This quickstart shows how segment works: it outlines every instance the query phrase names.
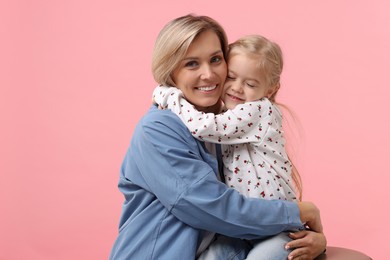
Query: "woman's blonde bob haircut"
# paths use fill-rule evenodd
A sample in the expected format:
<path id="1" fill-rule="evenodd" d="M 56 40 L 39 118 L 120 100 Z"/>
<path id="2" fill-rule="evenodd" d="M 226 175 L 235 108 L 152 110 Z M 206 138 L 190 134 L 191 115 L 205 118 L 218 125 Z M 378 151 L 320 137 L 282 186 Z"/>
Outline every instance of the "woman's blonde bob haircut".
<path id="1" fill-rule="evenodd" d="M 220 24 L 208 16 L 197 16 L 190 14 L 175 19 L 169 22 L 160 32 L 156 40 L 152 57 L 152 71 L 155 81 L 159 84 L 170 86 L 176 86 L 172 78 L 173 71 L 177 68 L 179 64 L 184 58 L 190 45 L 199 34 L 208 30 L 214 31 L 219 38 L 224 57 L 226 57 L 228 42 L 226 34 L 224 30 Z"/>

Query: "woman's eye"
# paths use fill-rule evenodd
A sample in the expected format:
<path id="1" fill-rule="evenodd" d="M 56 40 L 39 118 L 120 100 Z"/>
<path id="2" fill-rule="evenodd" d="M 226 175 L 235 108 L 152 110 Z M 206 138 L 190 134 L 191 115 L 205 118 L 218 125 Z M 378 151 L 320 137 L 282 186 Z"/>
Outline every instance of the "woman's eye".
<path id="1" fill-rule="evenodd" d="M 211 58 L 211 62 L 214 63 L 218 63 L 222 61 L 224 59 L 220 56 L 215 56 Z"/>
<path id="2" fill-rule="evenodd" d="M 190 61 L 186 63 L 185 62 L 185 67 L 195 67 L 199 64 L 195 61 Z"/>

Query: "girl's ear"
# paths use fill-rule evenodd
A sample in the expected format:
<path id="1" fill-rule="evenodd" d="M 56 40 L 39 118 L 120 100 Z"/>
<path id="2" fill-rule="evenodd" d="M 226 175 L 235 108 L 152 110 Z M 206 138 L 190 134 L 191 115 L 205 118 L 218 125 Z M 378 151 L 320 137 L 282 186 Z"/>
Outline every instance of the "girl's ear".
<path id="1" fill-rule="evenodd" d="M 269 89 L 268 92 L 267 96 L 270 101 L 275 102 L 275 97 L 280 87 L 280 84 L 279 83 L 277 84 Z"/>

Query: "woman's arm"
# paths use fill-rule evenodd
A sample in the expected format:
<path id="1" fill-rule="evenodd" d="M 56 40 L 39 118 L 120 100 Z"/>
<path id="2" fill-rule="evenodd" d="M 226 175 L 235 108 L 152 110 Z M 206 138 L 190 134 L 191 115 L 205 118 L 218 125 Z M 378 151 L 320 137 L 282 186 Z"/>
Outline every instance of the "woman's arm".
<path id="1" fill-rule="evenodd" d="M 234 144 L 252 142 L 261 142 L 270 126 L 270 124 L 274 124 L 277 122 L 272 122 L 275 118 L 274 113 L 280 113 L 275 108 L 273 104 L 266 99 L 261 100 L 238 105 L 234 109 L 218 114 L 200 112 L 183 97 L 182 93 L 178 88 L 159 86 L 155 90 L 153 95 L 155 102 L 164 108 L 168 108 L 178 115 L 194 137 L 200 140 L 214 143 L 229 144 Z"/>
<path id="2" fill-rule="evenodd" d="M 325 251 L 327 242 L 324 234 L 323 233 L 323 229 L 320 217 L 320 213 L 317 207 L 313 203 L 309 202 L 299 202 L 298 206 L 300 210 L 301 221 L 306 225 L 310 227 L 311 230 L 305 230 L 297 232 L 290 233 L 290 237 L 294 240 L 286 244 L 286 249 L 294 249 L 289 255 L 289 259 L 313 259 L 318 256 Z"/>
<path id="3" fill-rule="evenodd" d="M 139 138 L 133 138 L 132 146 L 133 152 L 127 156 L 133 156 L 145 182 L 144 186 L 157 197 L 160 202 L 174 215 L 183 222 L 193 227 L 223 234 L 228 236 L 251 239 L 272 235 L 288 229 L 301 227 L 299 208 L 295 202 L 282 201 L 278 200 L 271 201 L 245 197 L 218 180 L 215 173 L 216 169 L 216 160 L 214 169 L 210 166 L 210 162 L 206 163 L 199 153 L 200 143 L 195 141 L 178 118 L 168 111 L 156 110 L 155 116 L 151 116 L 143 120 L 142 126 L 134 133 Z"/>

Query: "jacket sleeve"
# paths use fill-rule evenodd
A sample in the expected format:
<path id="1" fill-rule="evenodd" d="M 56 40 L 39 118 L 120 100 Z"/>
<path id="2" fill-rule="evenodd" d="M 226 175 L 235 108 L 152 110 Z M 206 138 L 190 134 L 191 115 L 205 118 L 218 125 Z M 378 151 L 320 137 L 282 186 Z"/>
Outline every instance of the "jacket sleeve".
<path id="1" fill-rule="evenodd" d="M 273 118 L 272 112 L 273 106 L 268 100 L 264 99 L 258 101 L 248 102 L 244 104 L 237 105 L 234 109 L 230 109 L 220 114 L 205 113 L 197 111 L 196 109 L 190 106 L 186 110 L 182 109 L 182 112 L 179 116 L 190 130 L 192 135 L 197 139 L 209 142 L 224 144 L 236 144 L 252 142 L 255 143 L 261 143 L 267 133 Z M 189 102 L 182 98 L 180 104 L 183 108 L 182 102 Z"/>
<path id="2" fill-rule="evenodd" d="M 131 156 L 135 156 L 138 167 L 145 182 L 145 187 L 158 198 L 161 203 L 174 215 L 183 222 L 195 228 L 211 231 L 229 236 L 250 239 L 277 234 L 282 231 L 294 228 L 300 228 L 302 224 L 299 217 L 299 211 L 296 203 L 278 200 L 270 201 L 245 197 L 218 180 L 212 167 L 201 158 L 198 149 L 199 142 L 192 138 L 188 131 L 180 121 L 169 118 L 169 120 L 154 120 L 142 123 L 141 134 L 133 141 L 134 151 Z"/>
<path id="3" fill-rule="evenodd" d="M 252 142 L 261 143 L 263 140 L 273 120 L 274 107 L 268 99 L 264 98 L 258 101 L 248 102 L 244 104 L 237 105 L 234 109 L 228 110 L 220 114 L 206 113 L 196 110 L 194 106 L 187 101 L 180 90 L 174 87 L 157 86 L 153 94 L 155 102 L 164 108 L 168 108 L 176 114 L 182 120 L 193 136 L 199 140 L 215 143 L 226 144 L 235 144 Z"/>

